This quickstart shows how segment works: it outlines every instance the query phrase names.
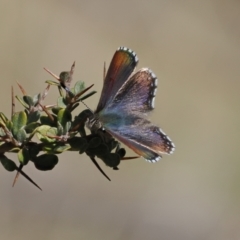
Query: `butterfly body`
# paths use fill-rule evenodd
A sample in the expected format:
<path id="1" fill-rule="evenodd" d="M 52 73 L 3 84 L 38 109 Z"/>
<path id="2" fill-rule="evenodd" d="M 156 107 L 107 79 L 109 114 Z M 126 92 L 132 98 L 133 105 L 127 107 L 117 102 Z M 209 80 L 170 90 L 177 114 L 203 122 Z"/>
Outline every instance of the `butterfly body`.
<path id="1" fill-rule="evenodd" d="M 90 119 L 88 124 L 91 130 L 103 128 L 114 137 L 150 162 L 155 162 L 159 160 L 164 153 L 169 154 L 174 151 L 174 145 L 167 135 L 163 131 L 153 124 L 147 119 L 148 113 L 154 109 L 154 104 L 157 88 L 157 79 L 154 73 L 149 68 L 143 68 L 134 73 L 133 72 L 138 62 L 138 59 L 135 53 L 128 48 L 120 47 L 116 52 L 112 60 L 105 79 L 99 103 L 93 117 Z"/>

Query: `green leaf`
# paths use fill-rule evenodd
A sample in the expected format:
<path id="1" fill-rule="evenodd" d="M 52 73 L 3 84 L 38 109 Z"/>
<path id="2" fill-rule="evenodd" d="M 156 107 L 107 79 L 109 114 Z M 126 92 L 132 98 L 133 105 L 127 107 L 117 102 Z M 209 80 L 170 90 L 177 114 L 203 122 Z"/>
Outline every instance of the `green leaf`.
<path id="1" fill-rule="evenodd" d="M 81 137 L 72 137 L 72 138 L 68 140 L 69 145 L 70 143 L 71 149 L 71 150 L 76 151 L 80 151 L 80 153 L 86 152 L 84 151 L 88 148 L 88 144 L 86 140 L 87 139 L 85 139 Z"/>
<path id="2" fill-rule="evenodd" d="M 44 154 L 42 155 L 41 155 L 35 158 L 34 162 L 35 166 L 38 170 L 46 171 L 48 170 L 52 170 L 58 162 L 58 157 L 56 155 L 52 154 Z"/>
<path id="3" fill-rule="evenodd" d="M 9 120 L 6 121 L 6 126 L 8 129 L 8 130 L 12 131 L 13 127 L 13 122 Z"/>
<path id="4" fill-rule="evenodd" d="M 70 112 L 66 109 L 61 109 L 58 113 L 57 118 L 60 124 L 64 127 L 65 127 L 67 122 L 71 122 L 72 116 Z"/>
<path id="5" fill-rule="evenodd" d="M 41 96 L 40 92 L 39 94 L 34 95 L 33 99 L 32 97 L 33 101 L 34 106 L 36 106 L 38 104 L 41 97 Z"/>
<path id="6" fill-rule="evenodd" d="M 54 154 L 54 149 L 57 145 L 57 142 L 53 143 L 45 143 L 42 149 L 42 151 L 44 151 L 48 153 L 49 154 Z"/>
<path id="7" fill-rule="evenodd" d="M 57 136 L 62 136 L 64 134 L 63 131 L 64 133 L 62 125 L 58 122 L 57 131 Z"/>
<path id="8" fill-rule="evenodd" d="M 46 80 L 45 83 L 48 83 L 50 85 L 59 86 L 60 85 L 59 82 L 57 82 L 50 80 Z"/>
<path id="9" fill-rule="evenodd" d="M 54 127 L 58 126 L 57 125 L 57 116 L 53 115 L 51 116 L 55 119 L 54 120 L 53 122 L 48 116 L 42 116 L 40 117 L 40 121 L 42 125 L 48 125 Z"/>
<path id="10" fill-rule="evenodd" d="M 54 107 L 51 109 L 54 114 L 57 115 L 58 113 L 62 108 L 58 107 Z"/>
<path id="11" fill-rule="evenodd" d="M 4 121 L 2 122 L 6 124 L 7 121 L 9 121 L 8 118 L 3 114 L 5 113 L 0 112 L 0 122 Z"/>
<path id="12" fill-rule="evenodd" d="M 73 92 L 76 94 L 77 94 L 84 90 L 85 89 L 85 85 L 84 82 L 78 81 L 77 83 L 76 81 Z"/>
<path id="13" fill-rule="evenodd" d="M 36 128 L 38 128 L 40 124 L 41 123 L 35 122 L 33 122 L 29 124 L 25 127 L 25 129 L 27 133 L 31 133 L 35 131 L 33 130 L 36 130 Z"/>
<path id="14" fill-rule="evenodd" d="M 72 122 L 68 121 L 65 126 L 64 129 L 64 134 L 68 133 L 71 127 L 71 123 Z"/>
<path id="15" fill-rule="evenodd" d="M 16 96 L 16 99 L 24 106 L 22 107 L 28 108 L 28 106 L 23 99 L 24 98 L 22 98 L 18 96 Z"/>
<path id="16" fill-rule="evenodd" d="M 88 118 L 94 114 L 88 109 L 87 109 L 83 111 L 77 116 L 76 116 L 72 124 L 72 129 L 74 129 L 79 132 L 81 136 L 86 136 L 85 130 L 84 125 L 85 127 L 85 123 L 87 119 Z"/>
<path id="17" fill-rule="evenodd" d="M 65 98 L 61 97 L 60 96 L 57 100 L 57 106 L 60 108 L 66 108 L 67 104 Z"/>
<path id="18" fill-rule="evenodd" d="M 30 160 L 35 159 L 38 154 L 39 154 L 40 150 L 40 148 L 37 143 L 30 142 L 29 145 L 29 150 L 28 148 L 29 156 Z"/>
<path id="19" fill-rule="evenodd" d="M 15 134 L 15 138 L 18 139 L 16 140 L 22 143 L 23 142 L 24 142 L 27 137 L 27 133 L 26 132 L 24 129 L 19 129 L 16 135 Z"/>
<path id="20" fill-rule="evenodd" d="M 0 136 L 2 137 L 6 135 L 4 130 L 1 128 L 0 129 Z"/>
<path id="21" fill-rule="evenodd" d="M 14 114 L 12 118 L 13 126 L 13 133 L 15 137 L 17 135 L 19 130 L 24 127 L 26 126 L 27 122 L 27 114 L 23 111 L 19 112 L 18 112 Z"/>
<path id="22" fill-rule="evenodd" d="M 3 166 L 6 170 L 11 172 L 17 169 L 17 167 L 15 163 L 16 162 L 14 162 L 6 157 L 5 155 L 0 155 L 0 160 Z"/>
<path id="23" fill-rule="evenodd" d="M 28 150 L 25 148 L 24 148 L 20 150 L 17 155 L 18 155 L 18 159 L 19 161 L 22 165 L 26 165 L 30 159 Z"/>
<path id="24" fill-rule="evenodd" d="M 33 111 L 35 112 L 30 112 L 28 115 L 28 124 L 33 122 L 37 122 L 40 118 L 41 114 L 40 115 L 40 111 Z"/>
<path id="25" fill-rule="evenodd" d="M 54 152 L 57 153 L 61 153 L 70 149 L 71 147 L 68 143 L 67 145 L 57 146 L 54 148 Z"/>
<path id="26" fill-rule="evenodd" d="M 24 98 L 23 99 L 26 104 L 28 104 L 29 108 L 30 107 L 34 106 L 34 102 L 32 97 L 26 95 L 22 97 Z"/>
<path id="27" fill-rule="evenodd" d="M 10 150 L 8 151 L 12 153 L 17 153 L 21 150 L 20 149 L 19 147 L 15 147 Z"/>
<path id="28" fill-rule="evenodd" d="M 45 125 L 40 126 L 37 130 L 37 131 L 36 135 L 41 142 L 50 143 L 55 142 L 56 140 L 56 139 L 48 137 L 49 136 L 57 136 L 57 128 L 52 127 Z"/>

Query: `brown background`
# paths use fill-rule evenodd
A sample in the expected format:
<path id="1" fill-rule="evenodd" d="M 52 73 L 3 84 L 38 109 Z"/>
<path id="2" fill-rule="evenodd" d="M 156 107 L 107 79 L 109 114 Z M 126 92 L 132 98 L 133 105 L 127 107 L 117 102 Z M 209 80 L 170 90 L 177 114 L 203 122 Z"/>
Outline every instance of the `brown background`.
<path id="1" fill-rule="evenodd" d="M 98 93 L 86 102 L 92 109 L 96 107 L 102 85 L 102 70 L 104 61 L 109 62 L 117 47 L 126 46 L 136 51 L 140 60 L 138 67 L 150 67 L 159 78 L 159 84 L 155 110 L 151 117 L 152 121 L 159 124 L 176 144 L 176 152 L 171 156 L 166 156 L 158 164 L 150 164 L 141 159 L 122 163 L 119 171 L 114 171 L 100 163 L 113 182 L 108 182 L 97 170 L 86 156 L 72 153 L 61 155 L 59 163 L 52 172 L 38 172 L 31 163 L 24 169 L 44 190 L 41 192 L 21 177 L 13 189 L 11 185 L 15 174 L 0 168 L 0 239 L 57 239 L 118 240 L 122 239 L 139 240 L 193 240 L 200 239 L 211 240 L 240 239 L 240 161 L 239 157 L 240 83 L 240 2 L 236 0 L 222 1 L 209 0 L 195 1 L 187 0 L 151 1 L 79 1 L 1 1 L 0 5 L 0 50 L 1 86 L 0 91 L 1 111 L 10 116 L 10 87 L 14 84 L 16 93 L 22 95 L 16 85 L 16 81 L 20 82 L 31 96 L 43 90 L 47 79 L 52 79 L 42 68 L 47 67 L 57 74 L 64 70 L 69 70 L 72 63 L 76 59 L 75 80 L 84 80 L 88 86 L 93 83 Z M 47 103 L 54 103 L 58 92 L 53 88 L 47 99 Z M 7 155 L 13 159 L 17 160 L 15 155 Z M 23 109 L 17 103 L 17 110 Z"/>

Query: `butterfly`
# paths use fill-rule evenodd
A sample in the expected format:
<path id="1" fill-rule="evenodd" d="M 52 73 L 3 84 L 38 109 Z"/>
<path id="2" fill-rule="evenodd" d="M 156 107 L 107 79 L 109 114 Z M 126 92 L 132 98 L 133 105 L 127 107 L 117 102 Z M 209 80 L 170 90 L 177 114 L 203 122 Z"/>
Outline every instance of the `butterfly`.
<path id="1" fill-rule="evenodd" d="M 172 154 L 175 148 L 173 143 L 170 139 L 161 129 L 150 122 L 147 117 L 150 112 L 154 109 L 154 101 L 157 89 L 157 77 L 149 68 L 143 68 L 134 73 L 134 71 L 138 62 L 138 58 L 135 52 L 128 48 L 124 47 L 120 47 L 115 53 L 113 57 L 105 77 L 100 99 L 97 107 L 93 115 L 89 120 L 88 125 L 91 130 L 103 129 L 115 138 L 130 148 L 136 153 L 150 162 L 156 162 L 161 158 L 161 154 Z"/>

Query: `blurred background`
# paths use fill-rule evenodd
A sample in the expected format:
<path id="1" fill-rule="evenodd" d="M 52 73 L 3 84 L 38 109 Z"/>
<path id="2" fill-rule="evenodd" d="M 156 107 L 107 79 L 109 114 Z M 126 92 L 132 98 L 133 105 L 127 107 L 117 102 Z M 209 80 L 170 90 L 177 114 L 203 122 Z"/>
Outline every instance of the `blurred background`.
<path id="1" fill-rule="evenodd" d="M 173 155 L 164 157 L 161 161 L 152 165 L 141 159 L 122 162 L 117 172 L 107 167 L 99 160 L 100 164 L 112 181 L 107 181 L 98 171 L 86 155 L 67 153 L 60 155 L 60 162 L 52 171 L 44 172 L 37 171 L 31 163 L 23 169 L 30 176 L 43 188 L 41 192 L 21 176 L 15 187 L 11 187 L 15 174 L 0 168 L 0 239 L 57 239 L 118 240 L 122 239 L 137 240 L 193 240 L 200 239 L 211 240 L 240 239 L 240 161 L 239 157 L 240 89 L 240 2 L 236 0 L 211 0 L 193 1 L 189 0 L 109 1 L 105 0 L 95 1 L 72 0 L 68 1 L 32 1 L 28 0 L 16 1 L 1 0 L 0 27 L 1 31 L 0 46 L 1 87 L 0 91 L 1 111 L 10 117 L 11 111 L 10 89 L 13 84 L 16 94 L 22 95 L 15 81 L 19 81 L 30 95 L 42 92 L 45 86 L 44 80 L 54 79 L 43 70 L 45 66 L 58 75 L 62 70 L 69 70 L 74 60 L 77 62 L 73 79 L 86 81 L 86 86 L 93 84 L 98 93 L 85 102 L 90 108 L 95 109 L 99 100 L 102 84 L 103 62 L 109 63 L 116 49 L 120 46 L 129 47 L 137 53 L 140 60 L 137 68 L 150 67 L 158 77 L 159 84 L 155 110 L 151 116 L 151 120 L 162 128 L 176 144 L 176 150 Z M 51 93 L 47 98 L 46 103 L 55 103 L 58 93 L 55 88 L 51 88 Z M 17 103 L 16 110 L 22 110 L 21 106 Z M 16 160 L 16 156 L 8 154 L 9 157 Z M 78 112 L 85 108 L 80 105 Z M 128 156 L 134 155 L 129 149 Z"/>

